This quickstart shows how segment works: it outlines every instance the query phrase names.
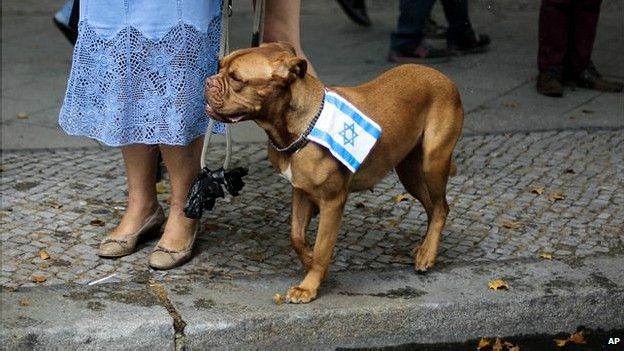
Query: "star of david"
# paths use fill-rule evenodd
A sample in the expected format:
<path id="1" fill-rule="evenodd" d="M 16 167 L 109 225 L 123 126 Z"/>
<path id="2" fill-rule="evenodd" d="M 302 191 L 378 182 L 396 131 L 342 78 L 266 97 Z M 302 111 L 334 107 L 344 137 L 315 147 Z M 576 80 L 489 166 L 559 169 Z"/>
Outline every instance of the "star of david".
<path id="1" fill-rule="evenodd" d="M 358 135 L 355 131 L 354 127 L 354 123 L 348 124 L 349 123 L 344 123 L 344 127 L 342 131 L 339 132 L 339 135 L 343 137 L 343 143 L 345 146 L 350 145 L 354 146 L 354 141 L 358 136 Z"/>

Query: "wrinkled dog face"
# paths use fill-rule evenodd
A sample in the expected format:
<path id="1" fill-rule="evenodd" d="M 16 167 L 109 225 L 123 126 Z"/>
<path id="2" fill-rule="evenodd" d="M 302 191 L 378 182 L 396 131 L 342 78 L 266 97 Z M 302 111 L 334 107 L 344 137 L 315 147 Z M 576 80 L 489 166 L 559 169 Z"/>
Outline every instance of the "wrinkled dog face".
<path id="1" fill-rule="evenodd" d="M 257 48 L 237 50 L 221 60 L 219 73 L 206 79 L 204 94 L 206 102 L 206 111 L 208 115 L 221 122 L 232 123 L 254 118 L 261 114 L 266 101 L 270 101 L 280 94 L 284 93 L 292 82 L 305 76 L 307 65 L 306 61 L 295 56 L 292 46 L 285 43 L 263 44 Z"/>

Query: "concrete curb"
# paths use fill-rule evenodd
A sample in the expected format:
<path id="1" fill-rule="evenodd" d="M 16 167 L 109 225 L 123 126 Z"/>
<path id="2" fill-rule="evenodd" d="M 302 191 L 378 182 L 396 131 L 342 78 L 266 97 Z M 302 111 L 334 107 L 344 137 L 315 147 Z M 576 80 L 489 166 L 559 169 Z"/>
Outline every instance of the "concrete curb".
<path id="1" fill-rule="evenodd" d="M 165 283 L 169 314 L 148 286 L 137 284 L 112 284 L 90 287 L 33 288 L 2 292 L 2 329 L 0 343 L 7 349 L 81 348 L 104 349 L 113 346 L 118 349 L 170 349 L 184 347 L 191 349 L 222 348 L 249 349 L 333 349 L 337 347 L 370 347 L 417 343 L 459 342 L 484 336 L 504 336 L 571 331 L 580 325 L 608 330 L 624 329 L 624 255 L 614 257 L 581 259 L 565 262 L 558 260 L 486 262 L 436 268 L 427 275 L 416 275 L 411 270 L 367 271 L 331 274 L 317 301 L 308 305 L 275 305 L 271 298 L 275 292 L 283 293 L 298 277 L 262 276 L 233 280 L 217 279 L 191 283 Z M 506 291 L 492 291 L 487 288 L 488 280 L 504 278 L 511 287 Z M 171 314 L 183 319 L 184 330 L 176 339 Z M 30 306 L 22 306 L 24 301 L 30 301 Z"/>
<path id="2" fill-rule="evenodd" d="M 68 286 L 27 288 L 14 291 L 3 290 L 1 294 L 2 306 L 2 326 L 0 332 L 0 343 L 2 350 L 97 349 L 121 349 L 136 350 L 173 349 L 174 341 L 174 331 L 170 316 L 165 308 L 160 305 L 158 299 L 147 286 L 138 284 L 105 284 L 97 286 Z"/>

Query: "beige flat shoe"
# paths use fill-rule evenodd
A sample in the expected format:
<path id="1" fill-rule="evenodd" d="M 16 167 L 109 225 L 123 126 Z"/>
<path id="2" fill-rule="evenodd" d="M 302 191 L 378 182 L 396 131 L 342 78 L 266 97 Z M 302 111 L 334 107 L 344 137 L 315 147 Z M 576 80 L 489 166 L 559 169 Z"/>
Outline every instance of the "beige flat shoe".
<path id="1" fill-rule="evenodd" d="M 116 258 L 128 255 L 135 251 L 136 245 L 140 238 L 146 235 L 159 231 L 166 219 L 162 207 L 159 206 L 155 213 L 151 215 L 139 230 L 132 234 L 124 236 L 123 239 L 114 239 L 109 236 L 101 242 L 98 250 L 98 254 L 100 257 L 111 258 Z"/>
<path id="2" fill-rule="evenodd" d="M 170 269 L 181 265 L 187 262 L 192 257 L 192 253 L 194 242 L 199 231 L 199 223 L 193 234 L 191 241 L 187 247 L 178 251 L 168 249 L 161 246 L 157 245 L 150 256 L 148 265 L 155 269 L 164 270 Z"/>

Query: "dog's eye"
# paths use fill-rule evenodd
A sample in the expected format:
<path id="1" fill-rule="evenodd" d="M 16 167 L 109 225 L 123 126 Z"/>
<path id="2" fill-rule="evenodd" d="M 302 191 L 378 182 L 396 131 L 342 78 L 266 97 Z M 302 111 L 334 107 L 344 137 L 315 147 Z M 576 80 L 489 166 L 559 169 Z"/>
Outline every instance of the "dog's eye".
<path id="1" fill-rule="evenodd" d="M 243 82 L 243 80 L 238 77 L 234 72 L 230 72 L 229 74 L 229 78 L 233 80 L 234 81 L 239 82 Z"/>

